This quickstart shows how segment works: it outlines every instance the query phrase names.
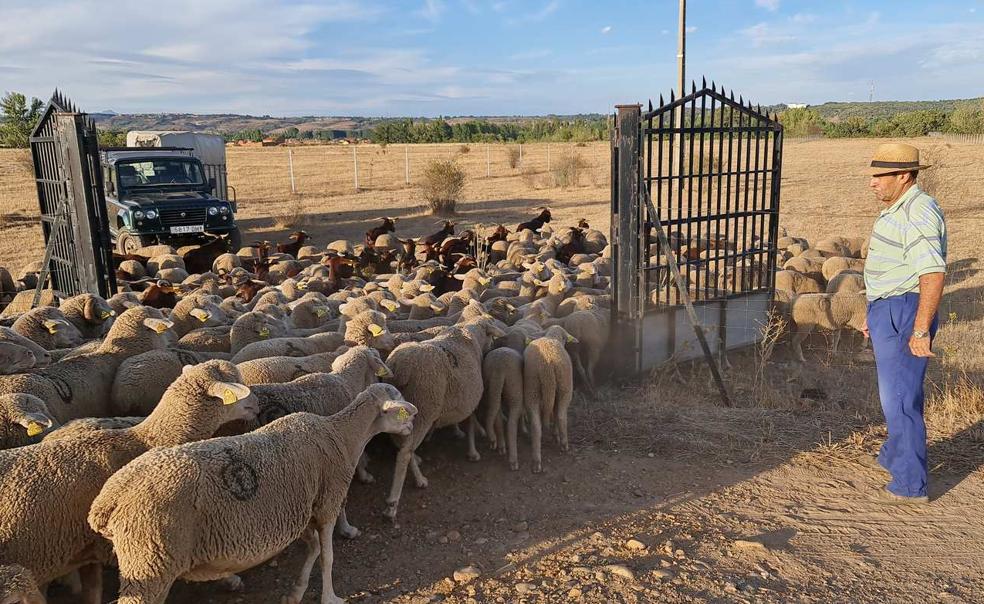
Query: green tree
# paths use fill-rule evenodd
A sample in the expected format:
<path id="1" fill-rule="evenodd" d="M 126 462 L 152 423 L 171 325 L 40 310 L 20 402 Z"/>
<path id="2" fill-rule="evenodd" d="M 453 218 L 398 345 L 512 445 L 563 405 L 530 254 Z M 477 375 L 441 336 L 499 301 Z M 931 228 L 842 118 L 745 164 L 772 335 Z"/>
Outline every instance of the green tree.
<path id="1" fill-rule="evenodd" d="M 123 130 L 109 130 L 97 129 L 98 146 L 103 147 L 120 147 L 126 145 L 126 132 Z"/>
<path id="2" fill-rule="evenodd" d="M 299 129 L 295 127 L 290 127 L 285 129 L 282 134 L 285 139 L 295 139 L 299 138 Z"/>
<path id="3" fill-rule="evenodd" d="M 32 98 L 29 106 L 25 95 L 17 92 L 8 92 L 0 101 L 0 111 L 2 111 L 2 123 L 0 123 L 0 146 L 17 147 L 28 147 L 30 134 L 40 117 L 43 106 L 43 102 L 36 98 Z"/>
<path id="4" fill-rule="evenodd" d="M 801 137 L 818 135 L 822 133 L 824 121 L 820 115 L 816 110 L 807 108 L 792 108 L 786 110 L 779 114 L 779 120 L 783 125 L 785 135 L 789 137 Z"/>

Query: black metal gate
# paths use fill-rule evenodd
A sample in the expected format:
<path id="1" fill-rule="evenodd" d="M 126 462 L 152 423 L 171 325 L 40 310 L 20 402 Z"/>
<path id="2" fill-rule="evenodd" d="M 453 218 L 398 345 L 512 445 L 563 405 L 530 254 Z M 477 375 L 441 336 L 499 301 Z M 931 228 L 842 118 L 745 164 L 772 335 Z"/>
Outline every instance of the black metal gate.
<path id="1" fill-rule="evenodd" d="M 60 298 L 89 292 L 109 298 L 115 291 L 116 285 L 112 261 L 112 248 L 109 234 L 96 128 L 91 118 L 80 112 L 56 90 L 31 135 L 30 140 L 42 225 L 46 248 L 44 265 L 38 287 L 39 291 L 46 286 L 46 276 L 50 276 L 50 286 Z"/>
<path id="2" fill-rule="evenodd" d="M 635 371 L 645 370 L 664 362 L 694 359 L 703 354 L 682 303 L 691 301 L 712 353 L 756 343 L 767 318 L 774 285 L 782 155 L 782 125 L 756 107 L 705 83 L 699 91 L 694 84 L 690 95 L 668 101 L 643 113 L 640 105 L 618 105 L 613 143 L 612 239 L 615 243 L 614 318 L 617 332 L 633 358 Z M 673 252 L 687 290 L 684 296 L 670 275 L 668 252 Z M 670 250 L 660 244 L 653 231 L 657 222 L 665 230 Z"/>

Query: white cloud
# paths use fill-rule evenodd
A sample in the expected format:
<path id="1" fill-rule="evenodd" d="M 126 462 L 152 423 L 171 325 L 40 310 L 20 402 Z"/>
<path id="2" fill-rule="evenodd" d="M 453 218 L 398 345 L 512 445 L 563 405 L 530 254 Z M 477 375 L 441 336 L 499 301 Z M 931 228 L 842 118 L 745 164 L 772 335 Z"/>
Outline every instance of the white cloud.
<path id="1" fill-rule="evenodd" d="M 693 33 L 699 30 L 697 26 L 687 26 L 685 30 L 687 34 L 688 33 Z"/>
<path id="2" fill-rule="evenodd" d="M 601 29 L 601 33 L 603 34 L 607 34 L 611 32 L 613 28 L 612 27 L 611 25 L 606 25 Z"/>
<path id="3" fill-rule="evenodd" d="M 422 17 L 430 21 L 435 22 L 439 20 L 445 9 L 445 6 L 443 0 L 424 0 L 424 4 L 418 12 Z"/>
<path id="4" fill-rule="evenodd" d="M 755 0 L 755 5 L 759 7 L 773 12 L 778 10 L 780 5 L 780 0 Z"/>
<path id="5" fill-rule="evenodd" d="M 793 35 L 774 30 L 768 23 L 762 22 L 739 31 L 740 33 L 751 41 L 754 47 L 770 46 L 790 42 L 797 38 Z"/>

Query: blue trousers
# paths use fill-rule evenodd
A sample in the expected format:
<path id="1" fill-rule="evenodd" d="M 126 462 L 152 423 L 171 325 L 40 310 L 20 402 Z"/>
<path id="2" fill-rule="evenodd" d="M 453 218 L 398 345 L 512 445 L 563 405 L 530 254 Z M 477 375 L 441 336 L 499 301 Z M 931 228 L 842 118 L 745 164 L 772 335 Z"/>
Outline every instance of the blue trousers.
<path id="1" fill-rule="evenodd" d="M 908 348 L 919 299 L 918 293 L 909 293 L 876 300 L 868 304 L 867 320 L 876 363 L 880 399 L 888 430 L 888 436 L 879 453 L 878 463 L 892 474 L 892 480 L 887 487 L 892 493 L 903 496 L 927 496 L 927 448 L 925 424 L 923 415 L 924 401 L 923 383 L 929 359 L 913 356 Z M 938 321 L 934 318 L 930 330 L 931 338 L 935 335 Z"/>

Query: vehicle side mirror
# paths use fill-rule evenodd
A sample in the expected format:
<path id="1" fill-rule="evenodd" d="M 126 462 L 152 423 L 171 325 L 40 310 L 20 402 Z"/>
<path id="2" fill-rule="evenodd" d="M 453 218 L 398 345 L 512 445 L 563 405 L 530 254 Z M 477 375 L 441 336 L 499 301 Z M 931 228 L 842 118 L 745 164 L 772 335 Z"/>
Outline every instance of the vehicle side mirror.
<path id="1" fill-rule="evenodd" d="M 210 191 L 214 194 L 216 193 L 217 183 L 215 177 L 210 177 L 208 181 L 209 187 L 210 187 Z"/>

